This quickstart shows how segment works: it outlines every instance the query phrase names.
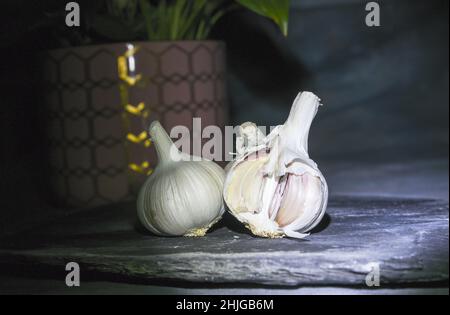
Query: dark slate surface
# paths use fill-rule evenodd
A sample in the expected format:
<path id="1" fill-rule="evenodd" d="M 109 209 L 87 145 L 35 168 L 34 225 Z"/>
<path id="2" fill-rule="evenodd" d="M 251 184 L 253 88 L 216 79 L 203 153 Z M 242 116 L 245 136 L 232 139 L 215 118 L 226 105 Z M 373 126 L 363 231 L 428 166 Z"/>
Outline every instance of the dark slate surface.
<path id="1" fill-rule="evenodd" d="M 76 261 L 93 275 L 130 282 L 174 281 L 200 283 L 264 284 L 290 286 L 307 285 L 363 285 L 372 263 L 380 263 L 382 285 L 425 285 L 436 282 L 445 283 L 448 279 L 448 202 L 428 199 L 408 199 L 369 197 L 348 197 L 342 196 L 331 199 L 327 216 L 317 230 L 307 240 L 279 239 L 265 239 L 253 237 L 229 216 L 204 238 L 163 238 L 150 235 L 141 230 L 136 223 L 133 203 L 104 207 L 68 216 L 22 234 L 20 238 L 3 239 L 0 244 L 0 263 L 14 265 L 18 268 L 35 272 L 42 269 L 64 270 L 65 264 L 70 261 Z"/>

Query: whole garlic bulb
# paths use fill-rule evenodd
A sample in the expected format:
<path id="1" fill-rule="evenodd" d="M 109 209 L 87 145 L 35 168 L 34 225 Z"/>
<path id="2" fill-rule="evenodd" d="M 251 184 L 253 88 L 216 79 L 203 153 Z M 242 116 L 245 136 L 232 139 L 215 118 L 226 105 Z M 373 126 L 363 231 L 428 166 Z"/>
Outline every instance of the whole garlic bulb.
<path id="1" fill-rule="evenodd" d="M 314 161 L 309 158 L 308 151 L 308 137 L 311 124 L 320 104 L 319 98 L 311 92 L 299 93 L 293 104 L 288 118 L 284 125 L 277 126 L 267 137 L 261 136 L 259 129 L 253 123 L 246 123 L 241 126 L 237 142 L 243 144 L 244 150 L 229 167 L 224 187 L 224 199 L 231 213 L 248 227 L 254 235 L 273 238 L 286 236 L 297 238 L 302 238 L 321 221 L 327 207 L 328 189 L 325 179 Z"/>
<path id="2" fill-rule="evenodd" d="M 196 159 L 179 151 L 163 128 L 160 123 L 156 121 L 151 124 L 149 132 L 156 149 L 158 157 L 158 165 L 152 174 L 143 185 L 138 196 L 137 209 L 140 222 L 150 231 L 157 235 L 176 236 L 203 236 L 210 227 L 220 219 L 224 211 L 223 200 L 222 196 L 225 173 L 221 167 L 211 161 L 199 158 Z"/>

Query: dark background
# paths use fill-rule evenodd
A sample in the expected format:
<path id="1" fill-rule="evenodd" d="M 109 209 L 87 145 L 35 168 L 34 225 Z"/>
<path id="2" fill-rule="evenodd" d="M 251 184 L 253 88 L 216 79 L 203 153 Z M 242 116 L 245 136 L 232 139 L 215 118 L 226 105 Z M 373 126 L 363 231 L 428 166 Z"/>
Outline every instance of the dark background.
<path id="1" fill-rule="evenodd" d="M 260 125 L 277 125 L 285 120 L 292 102 L 299 90 L 311 90 L 320 96 L 323 103 L 311 130 L 310 155 L 318 162 L 329 181 L 332 194 L 352 192 L 386 194 L 424 194 L 422 189 L 427 189 L 431 196 L 448 194 L 448 176 L 449 46 L 448 1 L 440 0 L 429 1 L 417 0 L 378 1 L 381 7 L 381 26 L 369 28 L 365 24 L 365 1 L 351 0 L 292 0 L 288 37 L 284 39 L 272 23 L 250 12 L 236 11 L 223 18 L 213 32 L 213 38 L 226 40 L 228 49 L 228 82 L 232 125 L 251 120 Z M 45 218 L 51 212 L 46 200 L 46 176 L 40 91 L 40 79 L 36 56 L 42 50 L 59 46 L 50 31 L 37 31 L 29 27 L 49 18 L 44 14 L 47 6 L 55 6 L 55 1 L 4 0 L 1 11 L 1 39 L 0 44 L 2 59 L 0 65 L 2 148 L 1 175 L 0 232 L 7 233 L 26 227 L 26 221 L 36 222 Z M 378 180 L 375 186 L 371 178 Z M 61 1 L 62 8 L 66 1 Z"/>

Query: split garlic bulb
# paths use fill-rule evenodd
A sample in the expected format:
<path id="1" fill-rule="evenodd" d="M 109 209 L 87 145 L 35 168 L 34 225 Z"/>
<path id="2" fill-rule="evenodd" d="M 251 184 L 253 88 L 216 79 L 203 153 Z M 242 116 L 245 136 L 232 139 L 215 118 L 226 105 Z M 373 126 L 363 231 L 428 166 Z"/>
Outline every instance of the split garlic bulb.
<path id="1" fill-rule="evenodd" d="M 222 196 L 225 173 L 223 169 L 212 161 L 199 158 L 193 160 L 193 157 L 179 151 L 159 122 L 153 122 L 149 131 L 158 155 L 158 165 L 152 174 L 146 181 L 142 187 L 138 197 L 137 209 L 140 222 L 150 231 L 157 235 L 176 236 L 203 236 L 210 227 L 220 219 L 224 211 L 223 200 Z"/>
<path id="2" fill-rule="evenodd" d="M 234 162 L 227 167 L 228 171 L 224 187 L 224 199 L 231 213 L 256 235 L 270 238 L 287 236 L 297 238 L 302 238 L 321 221 L 326 209 L 328 197 L 328 188 L 325 180 L 314 161 L 309 158 L 308 151 L 308 137 L 311 124 L 320 104 L 319 98 L 311 92 L 299 93 L 293 104 L 288 118 L 284 125 L 277 126 L 266 138 L 252 122 L 241 125 L 237 143 L 242 145 L 243 149 Z"/>

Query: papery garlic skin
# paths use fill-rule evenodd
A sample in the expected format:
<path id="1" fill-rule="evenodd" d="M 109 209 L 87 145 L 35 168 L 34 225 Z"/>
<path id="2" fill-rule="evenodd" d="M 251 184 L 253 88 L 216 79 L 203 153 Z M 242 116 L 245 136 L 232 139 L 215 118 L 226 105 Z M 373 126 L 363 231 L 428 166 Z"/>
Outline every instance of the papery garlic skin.
<path id="1" fill-rule="evenodd" d="M 320 104 L 319 98 L 310 92 L 303 92 L 298 95 L 293 104 L 289 117 L 284 125 L 277 126 L 267 137 L 261 137 L 255 125 L 250 123 L 243 124 L 238 139 L 238 143 L 242 142 L 245 150 L 229 167 L 224 186 L 224 199 L 231 213 L 248 227 L 255 235 L 265 237 L 280 237 L 287 236 L 297 238 L 302 238 L 320 222 L 326 210 L 328 198 L 328 189 L 326 181 L 315 162 L 309 158 L 307 145 L 310 126 Z"/>
<path id="2" fill-rule="evenodd" d="M 143 185 L 139 194 L 137 206 L 139 220 L 148 230 L 157 235 L 174 236 L 203 236 L 210 227 L 220 219 L 224 212 L 224 207 L 222 195 L 225 173 L 223 169 L 212 161 L 203 159 L 195 160 L 189 155 L 179 152 L 159 122 L 154 122 L 150 127 L 150 135 L 157 150 L 159 162 L 153 173 Z"/>

